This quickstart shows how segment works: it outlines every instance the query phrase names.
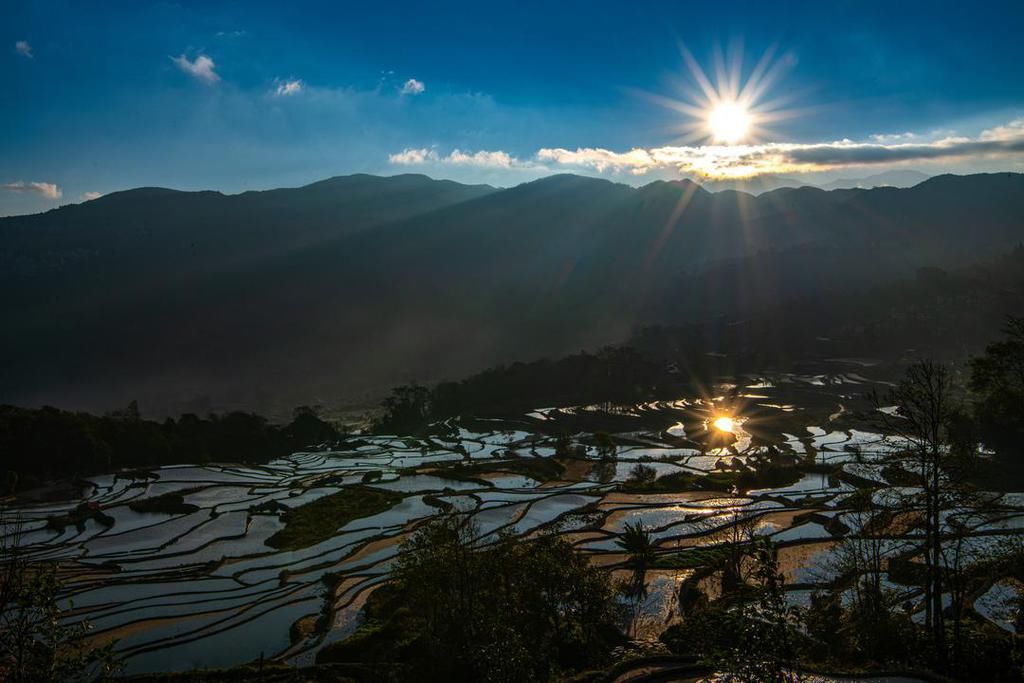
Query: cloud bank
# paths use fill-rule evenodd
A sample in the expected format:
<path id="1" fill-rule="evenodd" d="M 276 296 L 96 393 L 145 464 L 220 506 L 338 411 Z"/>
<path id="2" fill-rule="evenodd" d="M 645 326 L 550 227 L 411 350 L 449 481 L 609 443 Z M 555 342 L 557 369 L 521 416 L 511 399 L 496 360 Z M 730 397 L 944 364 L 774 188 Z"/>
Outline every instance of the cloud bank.
<path id="1" fill-rule="evenodd" d="M 55 200 L 60 199 L 62 195 L 61 189 L 55 183 L 41 182 L 35 182 L 17 181 L 10 183 L 0 185 L 0 189 L 22 193 L 37 193 L 48 199 Z"/>
<path id="2" fill-rule="evenodd" d="M 198 55 L 194 60 L 190 60 L 183 54 L 177 57 L 171 57 L 171 59 L 179 69 L 200 81 L 210 85 L 217 83 L 221 78 L 215 71 L 215 62 L 209 57 L 202 54 Z"/>
<path id="3" fill-rule="evenodd" d="M 391 164 L 408 165 L 426 164 L 473 165 L 501 168 L 543 167 L 550 170 L 581 169 L 613 174 L 644 175 L 658 170 L 710 178 L 743 178 L 766 174 L 803 174 L 857 167 L 943 160 L 973 160 L 1011 157 L 1024 154 L 1024 117 L 971 136 L 946 135 L 937 139 L 927 140 L 910 133 L 888 136 L 874 136 L 866 143 L 846 139 L 820 143 L 768 143 L 737 145 L 668 146 L 653 148 L 636 148 L 622 152 L 599 148 L 540 148 L 531 160 L 521 160 L 503 151 L 482 151 L 469 155 L 457 149 L 444 157 L 429 149 L 406 149 L 389 157 Z"/>
<path id="4" fill-rule="evenodd" d="M 641 175 L 651 171 L 668 169 L 707 177 L 730 178 L 746 177 L 770 173 L 811 173 L 851 167 L 938 160 L 957 160 L 1012 156 L 1024 152 L 1024 119 L 1017 119 L 1003 126 L 987 130 L 974 137 L 950 136 L 926 142 L 908 141 L 904 134 L 896 141 L 855 142 L 847 139 L 823 143 L 772 143 L 728 146 L 666 147 L 647 149 L 638 148 L 622 153 L 596 148 L 579 148 L 573 151 L 562 148 L 540 149 L 537 154 L 538 159 L 558 165 L 588 168 L 601 172 L 608 170 Z"/>

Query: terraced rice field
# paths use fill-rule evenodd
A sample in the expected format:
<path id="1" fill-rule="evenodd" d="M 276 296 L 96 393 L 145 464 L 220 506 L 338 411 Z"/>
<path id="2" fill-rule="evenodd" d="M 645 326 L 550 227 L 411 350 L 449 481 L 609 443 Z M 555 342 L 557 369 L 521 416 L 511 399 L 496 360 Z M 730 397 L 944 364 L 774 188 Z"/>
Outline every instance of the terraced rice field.
<path id="1" fill-rule="evenodd" d="M 227 666 L 265 658 L 308 664 L 323 645 L 346 637 L 359 625 L 361 607 L 370 591 L 385 579 L 403 541 L 421 521 L 448 507 L 475 520 L 484 542 L 504 529 L 523 537 L 549 529 L 564 535 L 596 563 L 615 569 L 624 559 L 615 543 L 627 524 L 641 521 L 652 530 L 661 555 L 674 554 L 678 568 L 655 568 L 638 630 L 655 634 L 677 617 L 676 590 L 694 570 L 686 567 L 687 555 L 724 542 L 739 522 L 777 541 L 793 602 L 806 604 L 814 587 L 829 579 L 830 562 L 844 528 L 856 534 L 858 520 L 840 506 L 859 481 L 885 486 L 877 495 L 879 504 L 896 506 L 909 491 L 887 485 L 880 460 L 900 445 L 866 429 L 829 426 L 835 402 L 825 412 L 799 406 L 790 391 L 780 399 L 774 390 L 779 381 L 757 378 L 744 389 L 758 397 L 730 405 L 737 417 L 735 432 L 724 439 L 708 430 L 707 420 L 723 406 L 720 398 L 692 398 L 630 406 L 591 406 L 541 409 L 515 419 L 450 421 L 447 436 L 420 440 L 385 436 L 354 436 L 344 443 L 292 455 L 260 466 L 187 465 L 92 476 L 79 500 L 9 509 L 23 520 L 21 544 L 33 558 L 60 561 L 67 619 L 89 618 L 98 642 L 115 641 L 130 673 Z M 777 458 L 836 467 L 832 474 L 806 472 L 787 485 L 738 493 L 704 490 L 663 493 L 631 493 L 624 485 L 637 463 L 653 467 L 659 477 L 680 473 L 701 475 L 762 458 L 768 450 Z M 397 493 L 387 510 L 343 523 L 328 539 L 298 549 L 276 550 L 265 542 L 284 527 L 287 511 L 357 486 Z M 629 427 L 616 432 L 617 460 L 603 464 L 583 431 L 573 436 L 576 457 L 559 459 L 560 475 L 540 481 L 522 462 L 555 458 L 557 425 L 572 425 L 592 414 Z M 1004 496 L 996 512 L 975 520 L 978 545 L 1019 530 L 1024 517 L 1024 496 Z M 109 526 L 93 519 L 59 532 L 47 527 L 48 519 L 75 509 L 84 500 L 114 520 Z M 1012 629 L 998 605 L 1019 586 L 1001 581 L 978 600 L 978 613 Z M 827 391 L 831 401 L 861 379 L 810 376 L 784 379 L 807 391 Z M 184 505 L 179 512 L 138 512 L 130 504 L 164 494 L 179 494 Z M 886 552 L 893 556 L 914 556 L 914 537 L 892 539 Z M 453 475 L 452 465 L 473 466 L 473 476 Z M 893 585 L 915 601 L 915 589 Z"/>

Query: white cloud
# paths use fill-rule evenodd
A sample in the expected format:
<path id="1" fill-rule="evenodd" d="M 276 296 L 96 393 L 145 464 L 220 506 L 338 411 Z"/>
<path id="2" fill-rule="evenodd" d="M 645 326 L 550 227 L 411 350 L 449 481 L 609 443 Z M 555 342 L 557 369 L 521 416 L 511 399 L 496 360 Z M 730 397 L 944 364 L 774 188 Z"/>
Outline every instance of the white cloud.
<path id="1" fill-rule="evenodd" d="M 425 87 L 424 83 L 414 78 L 409 78 L 402 86 L 400 90 L 400 95 L 417 95 L 422 93 L 425 91 Z"/>
<path id="2" fill-rule="evenodd" d="M 177 67 L 184 72 L 207 84 L 213 84 L 219 81 L 220 77 L 215 71 L 215 64 L 213 60 L 205 55 L 201 54 L 191 61 L 183 54 L 177 57 L 170 57 Z"/>
<path id="3" fill-rule="evenodd" d="M 0 185 L 0 189 L 22 193 L 28 192 L 37 193 L 48 199 L 54 200 L 61 199 L 62 191 L 55 183 L 19 181 Z"/>
<path id="4" fill-rule="evenodd" d="M 15 50 L 18 54 L 33 60 L 34 56 L 32 51 L 32 47 L 28 41 L 24 40 L 19 40 L 15 42 Z"/>
<path id="5" fill-rule="evenodd" d="M 458 149 L 455 149 L 445 158 L 445 162 L 450 164 L 476 166 L 496 168 L 510 168 L 515 165 L 519 165 L 519 161 L 503 151 L 487 151 L 483 150 L 472 153 L 465 153 Z"/>
<path id="6" fill-rule="evenodd" d="M 398 165 L 420 165 L 431 164 L 455 166 L 466 166 L 496 169 L 533 169 L 538 167 L 536 163 L 521 160 L 504 151 L 498 150 L 482 150 L 474 152 L 465 152 L 457 148 L 452 150 L 449 154 L 442 156 L 432 149 L 422 148 L 406 148 L 401 152 L 389 155 L 389 162 Z"/>
<path id="7" fill-rule="evenodd" d="M 389 155 L 389 163 L 399 165 L 418 165 L 433 162 L 437 162 L 439 158 L 435 150 L 423 148 L 406 148 L 401 152 Z"/>
<path id="8" fill-rule="evenodd" d="M 297 95 L 304 89 L 304 83 L 299 79 L 292 79 L 294 80 L 281 81 L 277 81 L 276 87 L 273 92 L 273 95 L 279 97 Z"/>
<path id="9" fill-rule="evenodd" d="M 579 148 L 574 151 L 561 148 L 546 148 L 538 151 L 537 158 L 543 162 L 551 162 L 561 165 L 588 167 L 602 173 L 610 171 L 616 173 L 626 171 L 635 175 L 640 175 L 652 168 L 656 167 L 658 163 L 652 154 L 658 150 L 650 151 L 638 148 L 622 153 L 618 153 L 599 148 Z"/>
<path id="10" fill-rule="evenodd" d="M 1007 141 L 1024 137 L 1024 117 L 1010 121 L 1004 125 L 999 126 L 983 131 L 979 137 L 983 141 Z"/>
<path id="11" fill-rule="evenodd" d="M 83 193 L 81 197 L 82 201 L 91 201 L 99 198 L 103 196 L 103 193 L 91 191 Z"/>

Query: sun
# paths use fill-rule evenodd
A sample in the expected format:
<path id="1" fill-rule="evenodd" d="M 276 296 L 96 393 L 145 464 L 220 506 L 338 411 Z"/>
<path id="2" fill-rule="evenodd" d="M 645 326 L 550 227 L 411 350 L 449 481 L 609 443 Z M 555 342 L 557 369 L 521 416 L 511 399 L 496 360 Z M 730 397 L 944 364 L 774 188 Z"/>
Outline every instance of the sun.
<path id="1" fill-rule="evenodd" d="M 717 142 L 733 145 L 741 141 L 747 136 L 751 122 L 751 116 L 748 110 L 736 101 L 729 102 L 718 102 L 708 111 L 707 124 L 712 138 Z"/>
<path id="2" fill-rule="evenodd" d="M 673 91 L 671 95 L 644 93 L 651 101 L 681 115 L 670 127 L 677 136 L 673 142 L 683 146 L 698 145 L 697 161 L 686 169 L 702 177 L 745 177 L 757 174 L 760 170 L 742 159 L 746 146 L 763 144 L 778 134 L 773 128 L 778 122 L 800 115 L 802 110 L 790 108 L 799 95 L 794 91 L 771 94 L 781 77 L 796 63 L 796 57 L 788 52 L 778 55 L 775 47 L 769 47 L 756 61 L 744 60 L 742 42 L 732 45 L 726 54 L 717 46 L 713 52 L 709 71 L 705 69 L 683 44 L 678 45 L 689 74 L 682 74 L 669 81 Z"/>
<path id="3" fill-rule="evenodd" d="M 719 431 L 731 433 L 734 431 L 735 426 L 733 418 L 726 416 L 722 416 L 715 419 L 712 424 Z"/>

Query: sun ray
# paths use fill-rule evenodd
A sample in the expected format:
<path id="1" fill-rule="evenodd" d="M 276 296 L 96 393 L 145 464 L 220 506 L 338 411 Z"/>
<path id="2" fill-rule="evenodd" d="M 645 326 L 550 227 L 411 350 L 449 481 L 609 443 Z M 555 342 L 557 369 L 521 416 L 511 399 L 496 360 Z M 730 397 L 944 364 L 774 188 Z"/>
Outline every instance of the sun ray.
<path id="1" fill-rule="evenodd" d="M 773 45 L 766 50 L 758 61 L 740 92 L 740 97 L 747 101 L 752 101 L 756 100 L 759 93 L 755 90 L 768 78 L 769 69 L 777 65 L 772 62 L 777 47 Z"/>
<path id="2" fill-rule="evenodd" d="M 747 80 L 740 96 L 752 102 L 760 100 L 764 93 L 774 85 L 777 80 L 781 78 L 788 66 L 787 60 L 780 60 L 772 61 L 775 50 L 774 46 L 769 48 Z"/>
<path id="3" fill-rule="evenodd" d="M 727 69 L 725 63 L 725 57 L 720 45 L 715 45 L 713 52 L 713 67 L 717 86 L 716 93 L 719 99 L 734 99 L 734 93 L 731 92 L 731 85 Z"/>
<path id="4" fill-rule="evenodd" d="M 742 41 L 737 40 L 734 44 L 727 59 L 729 92 L 733 99 L 737 101 L 741 100 L 742 67 L 743 55 L 743 45 Z"/>
<path id="5" fill-rule="evenodd" d="M 680 44 L 681 51 L 688 68 L 702 91 L 707 101 L 712 101 L 718 97 L 718 92 L 709 79 L 700 65 L 690 51 L 684 45 Z"/>

